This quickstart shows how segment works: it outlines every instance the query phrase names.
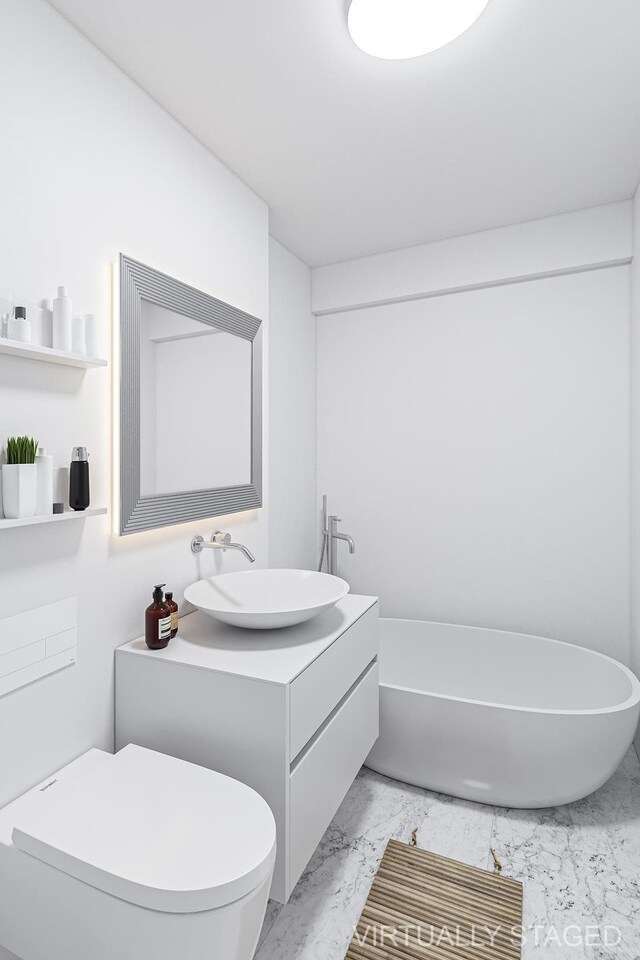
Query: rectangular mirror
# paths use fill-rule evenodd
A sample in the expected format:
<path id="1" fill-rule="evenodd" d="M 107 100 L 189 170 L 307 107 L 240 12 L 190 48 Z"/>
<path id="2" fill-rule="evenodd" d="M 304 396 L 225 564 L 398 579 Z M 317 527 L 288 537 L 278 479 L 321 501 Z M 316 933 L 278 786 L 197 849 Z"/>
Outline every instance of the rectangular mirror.
<path id="1" fill-rule="evenodd" d="M 261 363 L 262 321 L 121 254 L 119 262 L 120 348 L 120 530 L 122 534 L 261 507 Z"/>

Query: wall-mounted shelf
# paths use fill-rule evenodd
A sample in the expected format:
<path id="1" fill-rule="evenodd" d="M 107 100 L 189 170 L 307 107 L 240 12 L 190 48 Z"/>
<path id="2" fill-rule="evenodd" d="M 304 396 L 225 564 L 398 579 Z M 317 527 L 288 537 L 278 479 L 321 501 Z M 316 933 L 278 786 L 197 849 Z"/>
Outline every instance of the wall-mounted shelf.
<path id="1" fill-rule="evenodd" d="M 4 519 L 0 518 L 0 531 L 8 528 L 51 523 L 74 520 L 81 520 L 85 518 L 107 514 L 107 508 L 90 508 L 83 511 L 76 511 L 68 510 L 61 514 L 44 515 L 17 519 Z"/>
<path id="2" fill-rule="evenodd" d="M 8 355 L 86 369 L 96 367 L 103 367 L 107 365 L 107 360 L 69 353 L 38 345 L 0 338 L 0 354 Z"/>

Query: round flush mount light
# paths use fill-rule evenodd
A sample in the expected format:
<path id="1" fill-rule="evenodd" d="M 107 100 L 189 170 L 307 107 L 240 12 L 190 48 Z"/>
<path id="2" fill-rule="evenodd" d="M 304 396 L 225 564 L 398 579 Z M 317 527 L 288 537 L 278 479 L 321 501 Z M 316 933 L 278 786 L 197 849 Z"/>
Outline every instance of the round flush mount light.
<path id="1" fill-rule="evenodd" d="M 383 59 L 407 59 L 417 57 L 441 48 L 462 34 L 476 21 L 490 0 L 351 0 L 348 13 L 348 27 L 352 38 L 358 47 L 372 56 Z"/>

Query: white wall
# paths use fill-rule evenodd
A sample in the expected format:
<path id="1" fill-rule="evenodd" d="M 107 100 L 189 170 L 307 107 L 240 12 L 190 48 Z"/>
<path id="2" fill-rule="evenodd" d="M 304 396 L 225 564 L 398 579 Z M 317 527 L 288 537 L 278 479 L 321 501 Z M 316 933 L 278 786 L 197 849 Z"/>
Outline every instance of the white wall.
<path id="1" fill-rule="evenodd" d="M 269 359 L 270 381 L 270 563 L 275 567 L 314 568 L 317 564 L 318 520 L 315 479 L 316 471 L 315 402 L 316 366 L 316 320 L 310 311 L 310 269 L 274 239 L 270 240 L 270 336 Z"/>
<path id="2" fill-rule="evenodd" d="M 631 270 L 631 463 L 631 667 L 640 677 L 640 186 L 634 199 L 634 258 Z M 640 753 L 640 727 L 636 740 L 636 747 Z"/>
<path id="3" fill-rule="evenodd" d="M 356 542 L 355 556 L 339 551 L 341 567 L 354 591 L 380 595 L 383 615 L 446 621 L 540 634 L 582 644 L 629 660 L 629 266 L 618 267 L 338 313 L 318 318 L 318 481 Z M 616 260 L 628 246 L 613 243 Z M 603 237 L 601 257 L 606 258 L 611 248 Z M 362 266 L 354 261 L 354 277 Z"/>
<path id="4" fill-rule="evenodd" d="M 54 295 L 58 283 L 67 283 L 78 310 L 99 313 L 102 353 L 109 352 L 109 265 L 120 250 L 265 319 L 268 312 L 268 210 L 257 197 L 41 0 L 3 0 L 0 78 L 3 135 L 0 142 L 0 182 L 2 186 L 2 228 L 0 232 L 0 286 L 12 287 L 17 298 L 35 302 Z M 113 710 L 113 649 L 143 632 L 143 615 L 153 584 L 166 581 L 178 594 L 199 575 L 244 567 L 246 561 L 239 553 L 193 558 L 188 546 L 193 533 L 209 534 L 218 524 L 252 549 L 260 566 L 268 563 L 267 511 L 263 510 L 221 521 L 214 520 L 121 539 L 111 536 L 109 519 L 0 531 L 0 617 L 71 595 L 79 597 L 79 664 L 0 700 L 0 803 L 5 802 L 91 746 L 112 748 Z M 58 465 L 67 464 L 74 443 L 90 447 L 94 504 L 107 504 L 110 497 L 110 373 L 89 372 L 0 357 L 0 439 L 17 432 L 32 434 L 48 446 Z M 179 447 L 179 436 L 164 438 Z"/>
<path id="5" fill-rule="evenodd" d="M 622 201 L 593 208 L 394 251 L 315 268 L 312 273 L 312 308 L 317 315 L 377 304 L 388 303 L 516 282 L 532 276 L 544 277 L 630 262 L 633 252 L 633 210 L 631 201 Z"/>

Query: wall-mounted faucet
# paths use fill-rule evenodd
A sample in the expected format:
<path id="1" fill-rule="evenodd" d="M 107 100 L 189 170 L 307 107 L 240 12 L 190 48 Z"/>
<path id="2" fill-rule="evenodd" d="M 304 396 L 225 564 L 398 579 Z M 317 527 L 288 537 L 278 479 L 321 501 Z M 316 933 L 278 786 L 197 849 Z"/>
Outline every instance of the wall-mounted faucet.
<path id="1" fill-rule="evenodd" d="M 337 524 L 343 521 L 336 515 L 328 515 L 327 495 L 323 496 L 323 535 L 322 551 L 318 571 L 322 572 L 323 563 L 326 556 L 326 561 L 327 573 L 335 576 L 337 568 L 337 541 L 340 540 L 347 542 L 350 554 L 355 553 L 355 545 L 353 539 L 349 536 L 343 533 L 338 532 L 337 528 Z"/>
<path id="2" fill-rule="evenodd" d="M 211 536 L 210 541 L 205 541 L 203 537 L 198 535 L 193 538 L 191 542 L 191 552 L 197 555 L 201 553 L 203 549 L 208 548 L 220 549 L 224 550 L 229 549 L 233 549 L 240 550 L 251 563 L 255 562 L 255 557 L 247 547 L 239 543 L 232 542 L 230 533 L 225 534 L 220 531 L 215 531 Z"/>

